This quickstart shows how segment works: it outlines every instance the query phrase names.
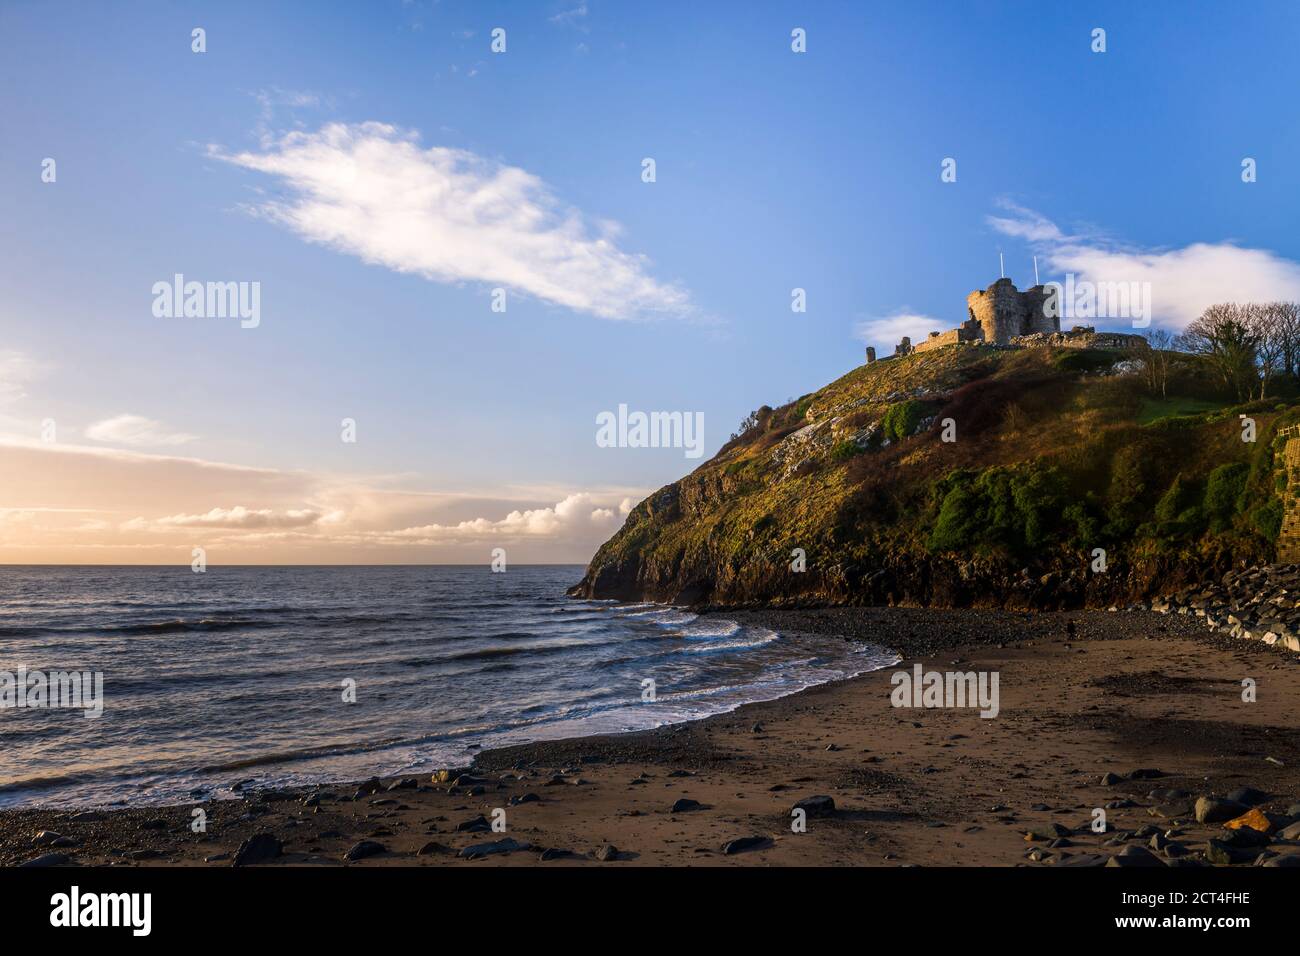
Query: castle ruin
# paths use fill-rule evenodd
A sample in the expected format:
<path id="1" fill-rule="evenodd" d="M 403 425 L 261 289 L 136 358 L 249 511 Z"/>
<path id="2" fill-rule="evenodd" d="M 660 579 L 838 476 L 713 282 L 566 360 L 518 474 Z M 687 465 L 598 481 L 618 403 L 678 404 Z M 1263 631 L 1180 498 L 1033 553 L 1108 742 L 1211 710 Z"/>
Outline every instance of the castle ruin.
<path id="1" fill-rule="evenodd" d="M 914 344 L 906 335 L 895 349 L 894 356 L 902 356 L 962 343 L 1008 346 L 1047 345 L 1110 348 L 1126 348 L 1141 337 L 1119 333 L 1096 333 L 1092 327 L 1078 326 L 1063 334 L 1060 329 L 1059 310 L 1049 307 L 1050 293 L 1045 285 L 1037 285 L 1022 292 L 1017 289 L 1011 279 L 1002 277 L 985 289 L 972 291 L 966 300 L 968 318 L 959 326 L 944 332 L 932 331 L 925 340 Z M 869 361 L 875 357 L 872 350 Z"/>

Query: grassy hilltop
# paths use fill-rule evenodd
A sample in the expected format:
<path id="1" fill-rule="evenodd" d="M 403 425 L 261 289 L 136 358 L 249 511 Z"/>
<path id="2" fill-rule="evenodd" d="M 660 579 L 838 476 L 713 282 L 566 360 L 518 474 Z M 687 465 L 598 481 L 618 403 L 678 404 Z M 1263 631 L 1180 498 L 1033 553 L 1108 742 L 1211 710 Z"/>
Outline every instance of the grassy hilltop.
<path id="1" fill-rule="evenodd" d="M 1300 421 L 1300 406 L 1278 398 L 1233 405 L 1198 356 L 1177 354 L 1164 389 L 1152 389 L 1132 351 L 1070 348 L 1010 349 L 967 344 L 869 364 L 794 402 L 756 411 L 713 459 L 638 504 L 620 531 L 599 549 L 574 595 L 726 604 L 813 601 L 1038 607 L 1094 605 L 1139 598 L 1218 576 L 1237 564 L 1272 560 L 1282 517 L 1279 427 Z M 1257 441 L 1243 442 L 1240 413 L 1256 421 Z M 806 553 L 806 571 L 791 570 L 795 548 Z M 1106 550 L 1106 571 L 1092 570 L 1096 548 Z M 952 419 L 956 441 L 942 441 L 944 419 Z"/>

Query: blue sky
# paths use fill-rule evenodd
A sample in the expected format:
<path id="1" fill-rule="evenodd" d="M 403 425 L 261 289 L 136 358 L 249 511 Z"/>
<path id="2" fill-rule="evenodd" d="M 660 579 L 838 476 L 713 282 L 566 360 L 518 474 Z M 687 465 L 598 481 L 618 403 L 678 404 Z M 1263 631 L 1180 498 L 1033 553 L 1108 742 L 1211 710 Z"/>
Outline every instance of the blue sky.
<path id="1" fill-rule="evenodd" d="M 1293 61 L 1300 11 L 1294 4 L 836 3 L 394 2 L 363 4 L 4 3 L 0 8 L 0 324 L 0 430 L 11 462 L 0 478 L 0 560 L 185 561 L 201 530 L 229 560 L 478 560 L 495 541 L 516 547 L 521 560 L 585 560 L 631 502 L 696 466 L 678 449 L 597 448 L 594 416 L 619 407 L 704 413 L 706 454 L 712 454 L 750 409 L 812 391 L 860 363 L 864 340 L 886 350 L 901 327 L 949 328 L 963 318 L 965 294 L 996 279 L 999 250 L 1020 287 L 1030 284 L 1035 253 L 1048 279 L 1063 272 L 1151 280 L 1157 322 L 1173 328 L 1219 297 L 1300 295 Z M 383 184 L 393 162 L 425 163 L 425 150 L 444 149 L 472 183 L 507 184 L 500 202 L 576 224 L 577 233 L 512 225 L 507 242 L 570 251 L 557 294 L 542 291 L 555 273 L 525 262 L 519 284 L 480 278 L 507 249 L 476 219 L 483 247 L 431 272 L 426 255 L 448 241 L 444 220 L 408 219 L 400 203 L 362 209 L 327 242 L 311 241 L 355 195 L 304 211 L 300 193 L 309 162 L 352 162 L 372 148 L 383 161 L 360 172 Z M 261 282 L 262 324 L 154 317 L 150 287 L 180 271 L 189 279 Z M 47 418 L 59 423 L 57 448 L 35 438 Z M 510 288 L 506 314 L 489 309 L 494 286 Z M 357 420 L 358 442 L 339 441 L 341 418 Z M 790 311 L 792 288 L 807 289 L 808 312 Z M 957 182 L 939 181 L 943 158 L 957 159 Z M 807 30 L 807 54 L 790 51 L 794 27 Z M 206 29 L 207 53 L 191 52 L 192 28 Z M 507 30 L 506 53 L 489 51 L 494 27 Z M 1257 160 L 1258 181 L 1241 182 L 1242 158 Z M 42 158 L 57 160 L 57 182 L 41 182 Z M 642 158 L 655 158 L 657 181 L 641 182 Z M 647 291 L 634 309 L 619 296 L 633 286 Z M 1090 50 L 1095 27 L 1106 30 L 1106 53 Z M 609 264 L 630 272 L 610 287 Z"/>

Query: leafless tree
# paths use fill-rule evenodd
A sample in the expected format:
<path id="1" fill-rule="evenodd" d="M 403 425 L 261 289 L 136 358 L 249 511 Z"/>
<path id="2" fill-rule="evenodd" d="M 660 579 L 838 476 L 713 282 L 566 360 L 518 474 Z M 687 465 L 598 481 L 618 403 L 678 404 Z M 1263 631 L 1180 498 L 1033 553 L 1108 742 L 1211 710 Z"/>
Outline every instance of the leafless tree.
<path id="1" fill-rule="evenodd" d="M 1256 353 L 1260 344 L 1257 331 L 1248 321 L 1245 307 L 1235 303 L 1220 303 L 1208 307 L 1203 314 L 1191 322 L 1176 341 L 1179 349 L 1204 356 L 1219 377 L 1224 387 L 1242 401 L 1250 398 L 1259 379 L 1256 368 Z"/>
<path id="2" fill-rule="evenodd" d="M 1154 394 L 1159 394 L 1161 398 L 1167 397 L 1168 380 L 1174 336 L 1166 330 L 1151 327 L 1144 334 L 1147 345 L 1139 359 L 1143 364 L 1147 387 Z"/>

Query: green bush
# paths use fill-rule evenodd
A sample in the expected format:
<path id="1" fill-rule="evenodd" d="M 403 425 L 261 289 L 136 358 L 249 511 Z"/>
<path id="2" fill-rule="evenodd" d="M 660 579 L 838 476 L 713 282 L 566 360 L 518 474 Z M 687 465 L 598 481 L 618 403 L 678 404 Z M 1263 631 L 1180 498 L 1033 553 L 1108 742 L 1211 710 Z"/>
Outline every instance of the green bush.
<path id="1" fill-rule="evenodd" d="M 1181 513 L 1193 503 L 1193 496 L 1194 490 L 1184 480 L 1181 473 L 1175 476 L 1174 480 L 1157 503 L 1155 509 L 1155 519 L 1161 523 L 1171 523 L 1176 521 Z"/>
<path id="2" fill-rule="evenodd" d="M 928 408 L 927 404 L 918 400 L 908 400 L 889 407 L 883 417 L 881 423 L 881 430 L 886 438 L 897 441 L 912 435 L 925 416 Z"/>
<path id="3" fill-rule="evenodd" d="M 935 485 L 934 496 L 940 503 L 928 545 L 934 551 L 957 550 L 976 546 L 1001 545 L 1018 555 L 1041 547 L 1062 530 L 1064 503 L 1061 476 L 1056 469 L 1038 462 L 1027 462 L 1009 466 L 993 467 L 978 473 L 956 471 Z M 1077 531 L 1080 515 L 1076 513 L 1069 519 Z"/>
<path id="4" fill-rule="evenodd" d="M 839 442 L 831 449 L 830 456 L 833 461 L 838 462 L 846 461 L 862 453 L 865 449 L 852 439 L 846 439 Z"/>
<path id="5" fill-rule="evenodd" d="M 1203 508 L 1212 531 L 1220 532 L 1230 527 L 1232 516 L 1237 512 L 1246 487 L 1246 481 L 1249 471 L 1248 465 L 1236 462 L 1221 465 L 1212 471 L 1207 480 Z"/>
<path id="6" fill-rule="evenodd" d="M 1275 541 L 1280 534 L 1282 525 L 1284 511 L 1282 502 L 1276 498 L 1250 512 L 1250 522 L 1252 526 L 1261 536 L 1270 541 Z"/>

